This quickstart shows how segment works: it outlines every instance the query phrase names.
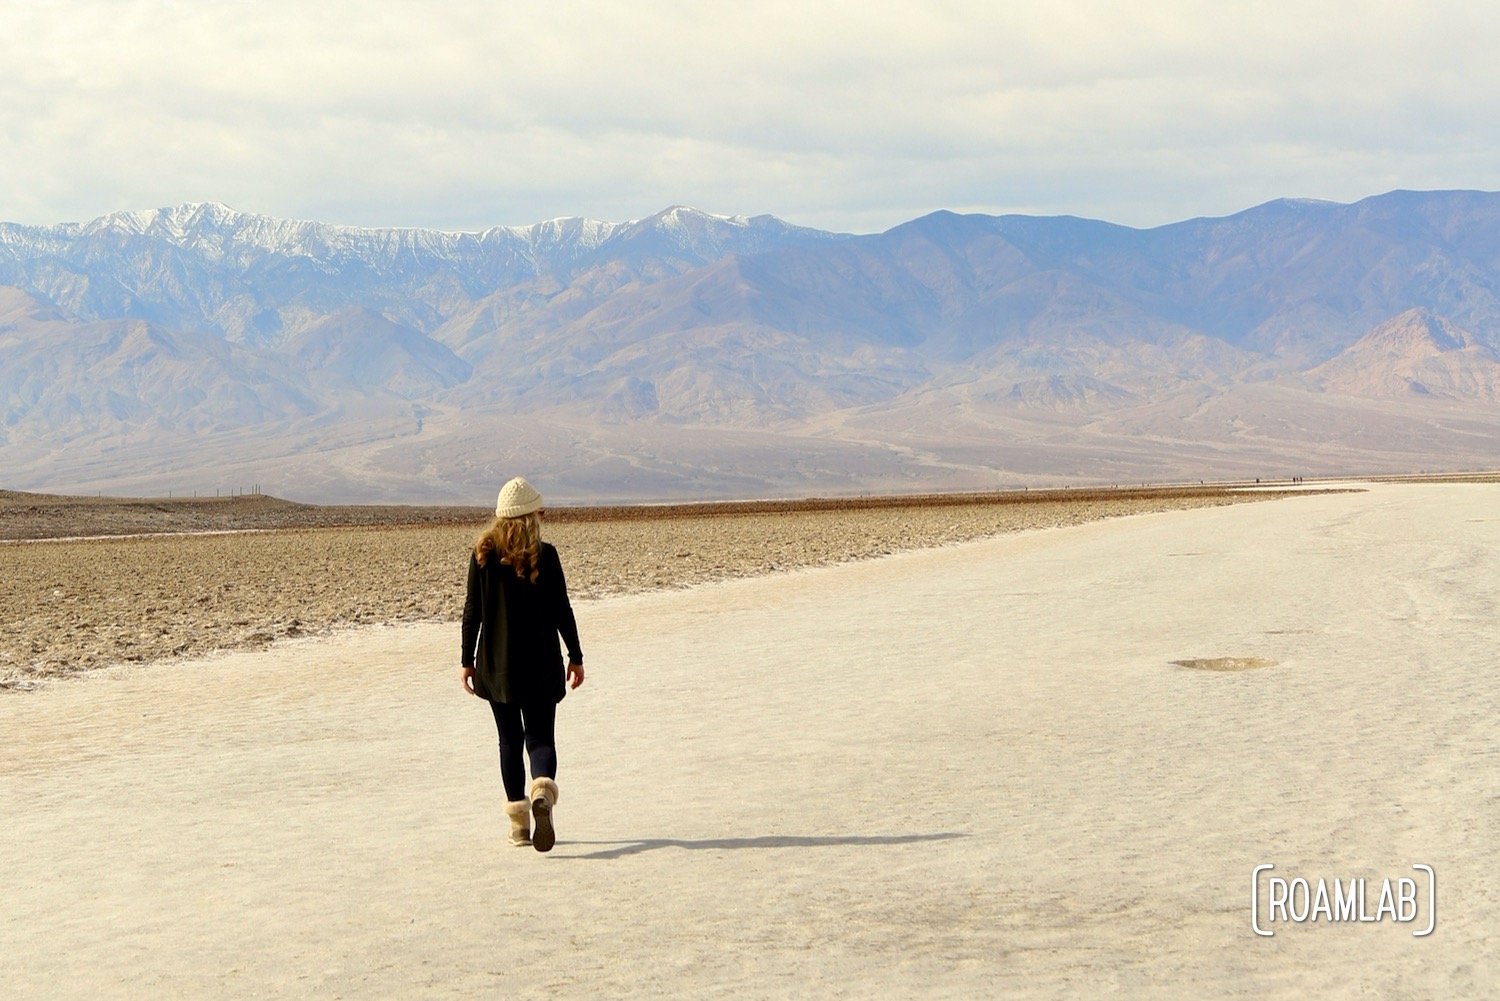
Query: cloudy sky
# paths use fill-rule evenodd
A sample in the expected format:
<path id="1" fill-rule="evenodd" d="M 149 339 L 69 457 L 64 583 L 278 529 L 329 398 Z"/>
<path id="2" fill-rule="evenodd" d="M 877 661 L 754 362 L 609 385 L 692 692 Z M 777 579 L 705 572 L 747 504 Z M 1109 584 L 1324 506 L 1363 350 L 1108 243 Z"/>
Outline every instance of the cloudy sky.
<path id="1" fill-rule="evenodd" d="M 680 202 L 721 214 L 773 213 L 796 223 L 856 232 L 878 231 L 934 209 L 1084 215 L 1139 226 L 1231 212 L 1283 195 L 1350 201 L 1394 188 L 1500 188 L 1500 5 L 1466 2 L 1178 2 L 779 0 L 571 0 L 399 2 L 392 0 L 0 0 L 0 220 L 36 223 L 83 220 L 108 212 L 214 199 L 245 211 L 360 225 L 473 229 L 574 215 L 625 221 Z"/>

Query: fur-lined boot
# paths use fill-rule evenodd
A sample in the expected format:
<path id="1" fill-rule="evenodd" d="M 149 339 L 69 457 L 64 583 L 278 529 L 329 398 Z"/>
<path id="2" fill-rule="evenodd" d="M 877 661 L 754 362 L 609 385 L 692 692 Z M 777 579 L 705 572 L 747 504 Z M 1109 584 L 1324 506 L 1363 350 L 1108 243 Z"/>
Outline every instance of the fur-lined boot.
<path id="1" fill-rule="evenodd" d="M 527 799 L 513 801 L 508 801 L 505 805 L 505 812 L 510 820 L 509 844 L 518 847 L 525 847 L 533 845 L 530 834 L 530 812 L 531 804 Z"/>
<path id="2" fill-rule="evenodd" d="M 532 844 L 538 852 L 549 852 L 555 844 L 555 833 L 552 818 L 552 814 L 559 797 L 558 787 L 553 779 L 545 777 L 538 777 L 533 780 L 530 787 L 531 807 L 535 824 Z"/>

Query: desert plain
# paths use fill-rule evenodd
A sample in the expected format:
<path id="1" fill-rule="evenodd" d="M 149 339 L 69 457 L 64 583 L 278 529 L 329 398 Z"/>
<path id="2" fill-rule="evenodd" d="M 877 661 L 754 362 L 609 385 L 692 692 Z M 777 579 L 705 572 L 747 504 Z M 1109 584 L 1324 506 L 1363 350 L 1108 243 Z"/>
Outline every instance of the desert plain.
<path id="1" fill-rule="evenodd" d="M 13 998 L 458 997 L 1492 997 L 1500 980 L 1499 801 L 1500 483 L 1379 483 L 1254 503 L 1140 501 L 1134 508 L 1058 510 L 947 505 L 547 523 L 573 583 L 589 678 L 559 709 L 559 845 L 548 855 L 506 846 L 490 714 L 458 684 L 456 602 L 471 525 L 393 525 L 5 545 L 7 691 L 0 692 L 1 993 Z M 1421 878 L 1418 921 L 1276 922 L 1253 871 L 1270 863 L 1286 878 L 1365 880 L 1376 894 L 1383 879 Z M 134 632 L 88 645 L 106 622 Z"/>

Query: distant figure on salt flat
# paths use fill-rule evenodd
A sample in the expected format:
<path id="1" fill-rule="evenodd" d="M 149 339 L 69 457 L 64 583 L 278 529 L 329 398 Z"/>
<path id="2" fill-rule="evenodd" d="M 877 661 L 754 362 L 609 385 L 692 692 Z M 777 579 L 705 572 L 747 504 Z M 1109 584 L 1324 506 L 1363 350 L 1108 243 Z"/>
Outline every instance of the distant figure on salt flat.
<path id="1" fill-rule="evenodd" d="M 583 657 L 561 563 L 554 547 L 540 540 L 542 496 L 519 476 L 506 483 L 498 495 L 495 520 L 479 537 L 470 556 L 462 629 L 461 681 L 466 691 L 490 702 L 498 732 L 500 765 L 512 845 L 549 852 L 556 841 L 552 814 L 558 800 L 557 761 L 554 736 L 556 708 L 568 690 L 584 682 Z M 569 654 L 565 671 L 559 647 L 559 634 Z M 523 749 L 530 761 L 532 780 L 528 790 Z"/>

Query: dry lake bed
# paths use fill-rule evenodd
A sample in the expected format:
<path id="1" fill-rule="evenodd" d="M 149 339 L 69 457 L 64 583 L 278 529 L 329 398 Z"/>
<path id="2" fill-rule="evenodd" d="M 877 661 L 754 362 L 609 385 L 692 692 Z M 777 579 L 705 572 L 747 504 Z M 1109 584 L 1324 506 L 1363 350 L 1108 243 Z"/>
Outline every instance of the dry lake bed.
<path id="1" fill-rule="evenodd" d="M 1492 997 L 1500 987 L 1500 795 L 1500 502 L 1496 483 L 1378 484 L 1353 492 L 1042 519 L 1000 528 L 955 506 L 936 519 L 951 536 L 930 536 L 921 512 L 858 513 L 810 525 L 815 512 L 737 515 L 693 536 L 659 521 L 548 523 L 572 576 L 589 680 L 559 707 L 559 845 L 547 856 L 505 845 L 491 714 L 458 686 L 456 602 L 471 526 L 309 529 L 297 567 L 252 548 L 270 534 L 0 547 L 7 577 L 39 602 L 137 590 L 111 613 L 73 607 L 75 634 L 136 610 L 139 627 L 224 629 L 239 609 L 260 647 L 118 663 L 118 644 L 82 667 L 14 651 L 0 702 L 0 888 L 0 993 L 12 998 L 929 997 Z M 1338 921 L 1313 910 L 1310 892 L 1336 883 L 1368 894 Z M 236 585 L 181 621 L 176 602 L 216 581 Z M 1293 890 L 1277 912 L 1275 879 Z M 140 611 L 146 588 L 165 610 Z M 277 630 L 294 617 L 309 636 Z"/>

